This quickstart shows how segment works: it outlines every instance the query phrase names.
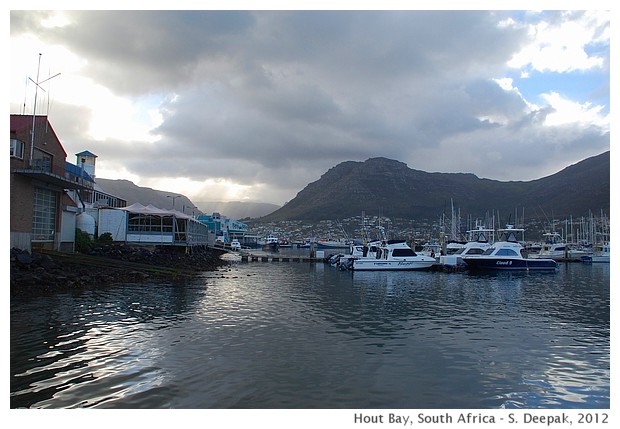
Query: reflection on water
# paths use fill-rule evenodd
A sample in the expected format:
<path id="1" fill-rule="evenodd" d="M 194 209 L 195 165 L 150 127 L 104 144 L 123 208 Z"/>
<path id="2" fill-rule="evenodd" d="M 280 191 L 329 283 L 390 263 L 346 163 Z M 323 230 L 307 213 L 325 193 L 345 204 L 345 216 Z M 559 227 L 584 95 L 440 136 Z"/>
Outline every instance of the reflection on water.
<path id="1" fill-rule="evenodd" d="M 131 284 L 11 303 L 11 407 L 230 408 L 609 408 L 609 266 L 567 264 L 557 273 L 508 273 L 486 274 L 418 272 L 342 272 L 318 263 L 236 263 L 229 268 L 182 284 Z"/>

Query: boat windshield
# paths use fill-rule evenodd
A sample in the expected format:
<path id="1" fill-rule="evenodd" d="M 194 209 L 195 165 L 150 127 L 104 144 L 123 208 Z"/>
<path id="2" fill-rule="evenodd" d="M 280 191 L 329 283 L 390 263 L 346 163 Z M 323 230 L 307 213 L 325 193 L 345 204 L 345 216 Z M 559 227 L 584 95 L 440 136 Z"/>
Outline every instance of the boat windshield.
<path id="1" fill-rule="evenodd" d="M 499 249 L 496 255 L 499 256 L 519 256 L 519 252 L 518 254 L 515 250 L 509 249 Z"/>
<path id="2" fill-rule="evenodd" d="M 402 257 L 417 256 L 415 252 L 411 249 L 405 248 L 401 248 L 403 249 L 394 249 L 392 253 L 392 256 L 398 257 Z"/>
<path id="3" fill-rule="evenodd" d="M 482 254 L 484 253 L 484 249 L 480 248 L 469 248 L 466 253 L 468 255 L 477 255 Z"/>
<path id="4" fill-rule="evenodd" d="M 490 255 L 495 251 L 495 247 L 490 247 L 485 251 L 483 251 L 485 252 L 481 254 L 483 255 Z"/>

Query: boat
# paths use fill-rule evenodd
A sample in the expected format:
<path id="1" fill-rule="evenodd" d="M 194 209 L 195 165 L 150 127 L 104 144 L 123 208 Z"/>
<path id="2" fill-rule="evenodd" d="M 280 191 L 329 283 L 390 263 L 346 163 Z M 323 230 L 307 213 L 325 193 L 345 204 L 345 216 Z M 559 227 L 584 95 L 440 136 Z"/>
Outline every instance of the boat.
<path id="1" fill-rule="evenodd" d="M 330 259 L 331 265 L 335 266 L 342 270 L 352 270 L 354 260 L 359 259 L 376 259 L 376 255 L 381 245 L 381 241 L 375 241 L 365 244 L 354 244 L 350 245 L 350 250 L 348 254 L 339 254 L 333 255 Z"/>
<path id="2" fill-rule="evenodd" d="M 217 233 L 215 241 L 214 243 L 215 247 L 225 247 L 225 238 L 221 232 L 218 232 L 218 235 Z"/>
<path id="3" fill-rule="evenodd" d="M 366 256 L 353 258 L 353 271 L 388 270 L 420 270 L 427 269 L 433 266 L 436 262 L 434 257 L 417 255 L 411 247 L 403 240 L 384 240 L 376 247 L 376 251 L 373 258 L 367 251 Z"/>
<path id="4" fill-rule="evenodd" d="M 519 233 L 523 234 L 524 230 L 508 224 L 505 229 L 498 230 L 500 238 L 499 241 L 495 242 L 480 255 L 464 256 L 463 259 L 468 269 L 495 270 L 556 270 L 559 264 L 554 260 L 550 258 L 527 258 L 523 256 L 524 249 L 518 238 Z"/>
<path id="5" fill-rule="evenodd" d="M 231 250 L 233 251 L 237 251 L 241 250 L 241 244 L 238 239 L 233 239 L 230 244 Z"/>
<path id="6" fill-rule="evenodd" d="M 583 250 L 571 248 L 557 232 L 547 233 L 543 234 L 544 242 L 539 252 L 531 255 L 531 258 L 540 259 L 550 258 L 556 260 L 560 260 L 573 259 L 578 260 L 589 255 L 589 252 Z"/>
<path id="7" fill-rule="evenodd" d="M 333 240 L 325 239 L 321 239 L 316 242 L 316 248 L 320 250 L 323 249 L 346 249 L 350 248 L 350 242 L 344 241 Z"/>
<path id="8" fill-rule="evenodd" d="M 444 266 L 449 267 L 463 267 L 467 265 L 463 259 L 465 257 L 476 257 L 481 255 L 490 247 L 493 241 L 494 233 L 494 229 L 489 229 L 479 225 L 475 229 L 467 231 L 469 239 L 457 252 L 449 255 L 443 255 L 439 257 L 439 263 Z"/>
<path id="9" fill-rule="evenodd" d="M 275 252 L 279 251 L 279 238 L 272 234 L 269 234 L 263 239 L 262 244 L 262 249 L 266 251 L 271 251 Z"/>
<path id="10" fill-rule="evenodd" d="M 463 247 L 466 243 L 465 243 L 458 241 L 449 241 L 446 245 L 445 247 L 445 251 L 446 255 L 452 255 L 458 253 Z"/>
<path id="11" fill-rule="evenodd" d="M 596 246 L 594 251 L 591 255 L 583 256 L 581 260 L 585 262 L 598 263 L 610 263 L 610 243 L 608 242 L 603 243 L 603 244 Z"/>
<path id="12" fill-rule="evenodd" d="M 426 243 L 422 245 L 422 249 L 416 252 L 419 255 L 427 256 L 431 257 L 436 258 L 440 255 L 441 255 L 441 245 L 438 241 L 435 241 L 431 242 L 426 242 Z"/>

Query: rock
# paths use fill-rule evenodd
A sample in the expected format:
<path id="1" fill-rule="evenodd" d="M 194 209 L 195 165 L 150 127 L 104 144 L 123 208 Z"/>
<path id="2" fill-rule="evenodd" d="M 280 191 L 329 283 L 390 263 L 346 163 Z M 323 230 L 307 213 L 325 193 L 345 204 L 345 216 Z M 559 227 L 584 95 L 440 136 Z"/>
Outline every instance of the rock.
<path id="1" fill-rule="evenodd" d="M 128 282 L 143 282 L 159 278 L 170 278 L 183 272 L 195 272 L 214 271 L 228 263 L 220 259 L 221 253 L 212 249 L 202 248 L 193 249 L 190 253 L 180 252 L 179 249 L 167 247 L 151 248 L 134 247 L 121 244 L 112 244 L 93 248 L 89 255 L 90 264 L 78 255 L 72 259 L 70 254 L 47 254 L 31 253 L 17 249 L 11 249 L 10 270 L 10 282 L 11 294 L 31 295 L 37 292 L 44 293 Z M 137 270 L 135 266 L 124 266 L 122 261 L 117 266 L 113 264 L 103 269 L 96 263 L 99 258 L 109 264 L 109 260 L 128 261 L 159 268 L 153 272 Z M 163 267 L 172 269 L 168 271 L 158 269 Z"/>

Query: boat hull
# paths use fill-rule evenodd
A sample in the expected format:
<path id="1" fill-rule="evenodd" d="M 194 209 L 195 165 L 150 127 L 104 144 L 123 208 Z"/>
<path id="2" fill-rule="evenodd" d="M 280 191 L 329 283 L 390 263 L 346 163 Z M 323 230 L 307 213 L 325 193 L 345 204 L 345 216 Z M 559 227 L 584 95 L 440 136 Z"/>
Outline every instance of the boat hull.
<path id="1" fill-rule="evenodd" d="M 353 270 L 358 271 L 371 271 L 388 270 L 393 271 L 416 270 L 423 270 L 428 269 L 434 265 L 436 261 L 429 257 L 428 260 L 415 261 L 415 260 L 388 261 L 379 259 L 356 259 L 353 263 Z"/>
<path id="2" fill-rule="evenodd" d="M 557 262 L 551 259 L 527 259 L 507 258 L 489 257 L 489 258 L 478 256 L 479 257 L 463 258 L 469 269 L 494 270 L 556 270 L 558 266 Z"/>
<path id="3" fill-rule="evenodd" d="M 319 242 L 316 247 L 320 250 L 327 249 L 349 249 L 350 245 L 349 244 L 339 243 L 323 243 Z"/>
<path id="4" fill-rule="evenodd" d="M 279 247 L 278 243 L 267 243 L 262 245 L 262 250 L 267 251 L 273 252 L 277 252 L 279 251 Z"/>
<path id="5" fill-rule="evenodd" d="M 610 256 L 608 255 L 604 255 L 600 256 L 585 256 L 580 259 L 584 262 L 591 263 L 610 263 Z"/>

